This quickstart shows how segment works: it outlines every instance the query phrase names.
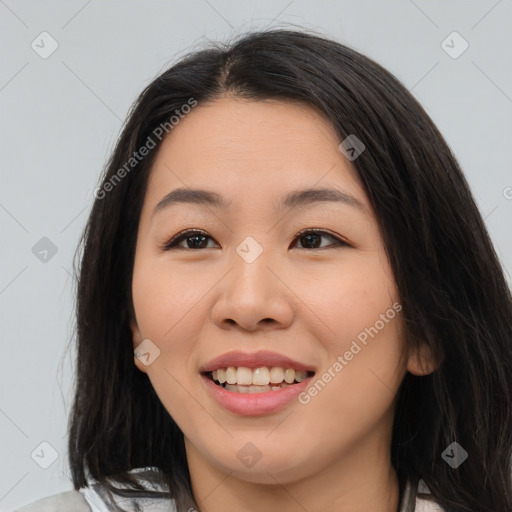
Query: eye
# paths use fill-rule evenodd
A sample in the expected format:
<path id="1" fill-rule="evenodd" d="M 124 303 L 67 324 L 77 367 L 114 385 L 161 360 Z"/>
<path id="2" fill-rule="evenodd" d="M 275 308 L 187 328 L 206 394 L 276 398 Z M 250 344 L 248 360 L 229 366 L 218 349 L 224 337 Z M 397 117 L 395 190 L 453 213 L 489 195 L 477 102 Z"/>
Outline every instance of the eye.
<path id="1" fill-rule="evenodd" d="M 304 248 L 308 248 L 321 249 L 330 247 L 334 245 L 341 246 L 349 246 L 349 244 L 336 236 L 324 230 L 318 229 L 308 229 L 302 231 L 296 235 L 296 239 L 301 240 L 306 240 L 305 245 L 308 247 L 301 247 Z M 334 240 L 335 244 L 330 244 L 326 246 L 322 246 L 318 247 L 317 242 L 323 238 L 328 238 Z"/>
<path id="2" fill-rule="evenodd" d="M 308 229 L 302 231 L 296 235 L 295 240 L 300 240 L 303 247 L 298 247 L 304 249 L 323 249 L 333 246 L 349 246 L 349 244 L 336 236 L 324 230 L 318 229 Z M 208 238 L 213 240 L 206 232 L 194 229 L 190 229 L 179 233 L 161 247 L 164 251 L 176 248 L 181 249 L 204 249 L 211 248 L 204 244 Z M 334 241 L 334 244 L 323 245 L 318 246 L 318 241 L 324 238 L 328 238 Z M 182 242 L 187 242 L 187 247 L 182 246 Z"/>
<path id="3" fill-rule="evenodd" d="M 190 229 L 179 233 L 174 237 L 163 245 L 162 250 L 169 250 L 173 248 L 186 249 L 202 249 L 206 248 L 204 242 L 206 238 L 211 238 L 206 232 L 199 230 L 194 229 Z M 187 244 L 189 247 L 184 247 L 181 245 L 182 241 L 187 241 L 189 240 L 193 240 L 191 244 Z"/>

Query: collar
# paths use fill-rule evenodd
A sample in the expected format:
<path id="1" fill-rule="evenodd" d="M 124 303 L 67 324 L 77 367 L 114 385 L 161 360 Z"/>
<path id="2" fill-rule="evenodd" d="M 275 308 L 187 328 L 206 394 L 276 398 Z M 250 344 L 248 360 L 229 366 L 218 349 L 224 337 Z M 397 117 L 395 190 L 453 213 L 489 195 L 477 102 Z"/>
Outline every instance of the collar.
<path id="1" fill-rule="evenodd" d="M 407 480 L 403 493 L 401 497 L 399 512 L 446 512 L 436 502 L 428 498 L 430 492 L 424 482 L 421 480 L 417 483 L 413 484 L 410 480 Z"/>
<path id="2" fill-rule="evenodd" d="M 415 512 L 416 493 L 414 490 L 410 480 L 408 479 L 406 483 L 404 491 L 400 501 L 401 505 L 399 511 L 400 512 Z"/>

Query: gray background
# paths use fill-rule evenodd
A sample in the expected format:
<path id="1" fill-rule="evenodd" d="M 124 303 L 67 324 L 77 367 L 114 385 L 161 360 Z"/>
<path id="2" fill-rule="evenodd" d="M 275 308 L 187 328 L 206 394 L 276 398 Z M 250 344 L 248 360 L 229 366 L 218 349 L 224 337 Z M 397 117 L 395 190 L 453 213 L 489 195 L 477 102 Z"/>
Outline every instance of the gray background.
<path id="1" fill-rule="evenodd" d="M 73 298 L 72 257 L 91 206 L 100 171 L 118 135 L 129 106 L 144 86 L 178 57 L 207 40 L 222 40 L 253 29 L 294 24 L 320 31 L 372 57 L 397 76 L 420 101 L 439 128 L 464 169 L 510 281 L 512 250 L 510 231 L 512 204 L 510 146 L 512 139 L 512 30 L 512 0 L 450 1 L 336 1 L 276 0 L 237 2 L 233 0 L 147 1 L 30 1 L 0 0 L 0 34 L 2 51 L 0 68 L 1 152 L 0 224 L 2 234 L 0 280 L 1 335 L 0 384 L 0 511 L 4 511 L 56 492 L 72 489 L 66 462 L 66 421 L 71 399 L 72 353 L 65 352 L 73 328 Z M 52 49 L 52 40 L 41 32 L 48 32 L 59 47 L 45 59 L 39 55 Z M 458 57 L 465 44 L 458 36 L 448 36 L 456 30 L 470 46 Z"/>

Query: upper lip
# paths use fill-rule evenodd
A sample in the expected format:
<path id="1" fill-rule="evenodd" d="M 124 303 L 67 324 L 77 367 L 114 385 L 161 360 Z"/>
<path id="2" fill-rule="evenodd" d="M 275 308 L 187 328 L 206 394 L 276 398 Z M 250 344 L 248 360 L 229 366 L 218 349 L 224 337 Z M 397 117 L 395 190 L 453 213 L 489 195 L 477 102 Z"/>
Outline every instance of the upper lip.
<path id="1" fill-rule="evenodd" d="M 259 367 L 276 367 L 291 368 L 297 370 L 310 371 L 314 372 L 315 370 L 313 366 L 299 362 L 281 354 L 269 351 L 260 351 L 251 353 L 240 351 L 231 351 L 214 358 L 205 364 L 200 369 L 201 373 L 207 372 L 231 366 L 238 367 L 258 368 Z"/>

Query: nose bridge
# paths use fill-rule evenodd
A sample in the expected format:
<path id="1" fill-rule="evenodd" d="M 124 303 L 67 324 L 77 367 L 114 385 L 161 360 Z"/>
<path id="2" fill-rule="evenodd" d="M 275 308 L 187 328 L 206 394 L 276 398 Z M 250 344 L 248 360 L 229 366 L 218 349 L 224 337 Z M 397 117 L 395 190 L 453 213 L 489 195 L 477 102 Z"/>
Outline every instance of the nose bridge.
<path id="1" fill-rule="evenodd" d="M 214 307 L 214 319 L 218 324 L 227 321 L 231 323 L 235 322 L 246 329 L 253 330 L 259 322 L 263 320 L 267 323 L 271 319 L 283 325 L 291 322 L 292 308 L 289 298 L 284 287 L 271 269 L 279 267 L 274 257 L 276 252 L 266 248 L 254 237 L 248 236 L 235 248 L 230 265 L 232 269 L 222 286 L 218 302 Z"/>
<path id="2" fill-rule="evenodd" d="M 252 236 L 248 236 L 237 245 L 233 257 L 234 274 L 232 277 L 231 289 L 236 293 L 241 294 L 240 299 L 244 302 L 248 300 L 259 300 L 264 301 L 269 298 L 269 285 L 273 288 L 275 283 L 269 283 L 269 279 L 276 277 L 270 272 L 269 268 L 272 264 L 270 256 L 272 252 L 268 247 L 266 248 Z M 244 297 L 247 292 L 250 297 Z"/>
<path id="3" fill-rule="evenodd" d="M 259 259 L 261 264 L 261 256 L 265 253 L 263 259 L 267 259 L 270 252 L 268 246 L 265 250 L 262 244 L 257 241 L 254 237 L 249 235 L 235 248 L 235 252 L 242 261 L 247 265 L 251 265 Z"/>

